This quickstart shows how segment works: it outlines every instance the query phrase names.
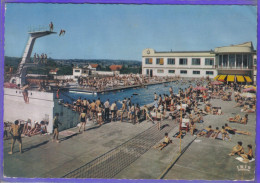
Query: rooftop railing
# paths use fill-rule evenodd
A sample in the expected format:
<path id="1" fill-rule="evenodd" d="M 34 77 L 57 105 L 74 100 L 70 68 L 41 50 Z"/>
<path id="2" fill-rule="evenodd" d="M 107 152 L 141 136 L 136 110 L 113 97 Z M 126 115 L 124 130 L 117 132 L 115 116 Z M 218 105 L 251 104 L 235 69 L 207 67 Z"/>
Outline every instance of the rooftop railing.
<path id="1" fill-rule="evenodd" d="M 35 32 L 46 31 L 50 31 L 49 25 L 45 25 L 43 26 L 44 25 L 40 25 L 38 26 L 29 26 L 28 28 L 28 32 Z"/>

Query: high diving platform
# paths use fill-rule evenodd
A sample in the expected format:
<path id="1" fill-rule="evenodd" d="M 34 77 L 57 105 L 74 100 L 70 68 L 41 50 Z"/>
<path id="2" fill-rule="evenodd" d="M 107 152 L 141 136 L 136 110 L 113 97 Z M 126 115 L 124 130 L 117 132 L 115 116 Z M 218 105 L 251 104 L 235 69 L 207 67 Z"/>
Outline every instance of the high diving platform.
<path id="1" fill-rule="evenodd" d="M 31 61 L 30 60 L 34 44 L 37 38 L 38 38 L 53 34 L 57 34 L 57 32 L 51 31 L 45 30 L 47 31 L 31 31 L 27 33 L 30 35 L 30 36 L 27 42 L 22 59 L 19 65 L 15 75 L 10 79 L 10 83 L 20 84 L 20 86 L 22 86 L 26 83 L 25 80 L 26 72 L 28 67 L 31 67 L 27 64 Z"/>

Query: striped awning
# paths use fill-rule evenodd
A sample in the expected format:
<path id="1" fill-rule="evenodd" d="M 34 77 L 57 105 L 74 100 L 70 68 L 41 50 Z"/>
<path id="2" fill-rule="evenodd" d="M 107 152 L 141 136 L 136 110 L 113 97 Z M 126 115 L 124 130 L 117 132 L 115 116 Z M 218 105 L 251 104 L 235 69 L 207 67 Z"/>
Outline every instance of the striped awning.
<path id="1" fill-rule="evenodd" d="M 219 76 L 218 80 L 222 80 L 223 81 L 226 77 L 228 75 L 220 75 L 220 78 Z"/>
<path id="2" fill-rule="evenodd" d="M 248 76 L 244 76 L 246 80 L 246 82 L 252 82 L 251 78 Z"/>
<path id="3" fill-rule="evenodd" d="M 228 75 L 227 80 L 229 82 L 234 82 L 235 78 L 235 76 L 233 75 Z"/>
<path id="4" fill-rule="evenodd" d="M 236 76 L 237 82 L 245 82 L 244 77 L 239 75 Z"/>
<path id="5" fill-rule="evenodd" d="M 214 80 L 218 80 L 216 79 L 221 75 L 216 75 L 218 76 L 214 77 Z"/>

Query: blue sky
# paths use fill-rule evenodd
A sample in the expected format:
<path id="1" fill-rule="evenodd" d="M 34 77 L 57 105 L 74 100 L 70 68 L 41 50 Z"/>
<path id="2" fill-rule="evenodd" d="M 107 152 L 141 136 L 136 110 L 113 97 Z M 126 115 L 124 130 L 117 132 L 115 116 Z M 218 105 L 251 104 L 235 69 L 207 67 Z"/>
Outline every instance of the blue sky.
<path id="1" fill-rule="evenodd" d="M 216 47 L 242 43 L 248 41 L 252 41 L 256 49 L 257 33 L 257 10 L 256 6 L 240 6 L 236 5 L 228 6 L 213 5 L 209 6 L 203 5 L 118 5 L 86 4 L 65 4 L 7 3 L 5 17 L 5 56 L 12 56 L 21 57 L 28 39 L 28 32 L 30 27 L 48 26 L 51 20 L 54 24 L 54 31 L 59 33 L 60 29 L 66 30 L 65 36 L 52 35 L 37 39 L 32 53 L 47 53 L 51 58 L 76 59 L 126 59 L 141 60 L 142 50 L 146 48 L 153 48 L 158 51 L 194 51 L 214 49 Z"/>

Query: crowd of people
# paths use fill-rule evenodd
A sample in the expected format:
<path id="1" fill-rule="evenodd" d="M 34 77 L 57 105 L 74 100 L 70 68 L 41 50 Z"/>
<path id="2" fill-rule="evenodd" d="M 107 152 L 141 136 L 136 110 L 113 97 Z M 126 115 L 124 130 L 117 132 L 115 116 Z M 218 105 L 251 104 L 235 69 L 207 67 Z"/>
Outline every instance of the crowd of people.
<path id="1" fill-rule="evenodd" d="M 154 102 L 143 106 L 132 102 L 132 98 L 125 98 L 121 101 L 111 101 L 108 99 L 102 102 L 100 98 L 94 100 L 90 100 L 86 98 L 79 98 L 71 104 L 67 102 L 61 103 L 64 107 L 68 107 L 79 114 L 79 132 L 86 130 L 86 123 L 89 121 L 95 122 L 100 126 L 105 123 L 117 121 L 137 124 L 145 120 L 148 122 L 156 123 L 158 130 L 161 130 L 161 124 L 163 120 L 167 119 L 180 125 L 179 127 L 180 133 L 184 130 L 192 135 L 202 136 L 214 139 L 227 140 L 231 141 L 230 136 L 236 134 L 250 135 L 250 133 L 246 131 L 234 129 L 227 124 L 219 127 L 217 125 L 214 130 L 211 125 L 203 129 L 197 129 L 196 124 L 204 122 L 204 115 L 222 115 L 223 112 L 220 106 L 212 106 L 211 99 L 217 98 L 226 101 L 232 100 L 232 95 L 234 91 L 234 98 L 238 105 L 234 107 L 244 107 L 255 108 L 256 102 L 255 98 L 249 98 L 241 97 L 239 93 L 242 93 L 243 87 L 238 85 L 214 85 L 210 82 L 202 81 L 196 81 L 196 86 L 189 85 L 187 88 L 183 89 L 180 88 L 177 94 L 173 92 L 173 88 L 169 86 L 169 93 L 165 93 L 161 94 L 154 92 Z M 103 85 L 104 83 L 125 81 L 126 85 L 130 83 L 134 84 L 138 84 L 138 82 L 150 82 L 145 77 L 134 75 L 128 77 L 122 78 L 118 76 L 99 79 L 101 80 L 90 80 L 86 81 L 88 84 L 92 82 L 98 84 L 95 86 Z M 21 133 L 22 134 L 29 136 L 46 133 L 46 126 L 44 127 L 44 123 L 36 123 L 33 125 L 29 120 L 25 123 L 20 122 L 20 126 L 23 126 Z M 58 120 L 58 115 L 55 115 L 53 126 L 54 131 L 53 136 L 53 140 L 59 142 L 58 137 L 59 134 L 58 127 L 63 124 Z M 230 117 L 227 121 L 235 123 L 240 123 L 246 125 L 248 121 L 248 113 L 243 118 L 238 114 L 234 117 Z M 164 142 L 154 147 L 162 149 L 173 141 L 165 134 Z M 178 81 L 188 85 L 190 81 Z M 239 154 L 233 149 L 232 154 Z M 242 112 L 253 112 L 247 109 Z M 85 82 L 79 79 L 79 83 Z M 249 156 L 243 156 L 242 157 L 246 159 Z"/>
<path id="2" fill-rule="evenodd" d="M 41 134 L 47 134 L 47 130 L 48 122 L 44 121 L 41 121 L 40 123 L 37 121 L 33 121 L 30 119 L 26 120 L 28 121 L 20 120 L 15 120 L 15 122 L 13 123 L 4 122 L 4 139 L 8 139 L 10 136 L 12 140 L 11 145 L 11 151 L 8 153 L 10 154 L 14 153 L 13 152 L 14 145 L 16 141 L 17 140 L 19 144 L 19 149 L 21 154 L 22 152 L 22 137 L 25 136 L 31 137 L 32 136 Z"/>
<path id="3" fill-rule="evenodd" d="M 119 87 L 134 86 L 143 86 L 147 84 L 163 82 L 164 81 L 169 81 L 177 78 L 169 77 L 158 77 L 156 76 L 152 77 L 148 77 L 143 75 L 137 74 L 125 74 L 123 75 L 119 75 L 103 77 L 87 77 L 89 78 L 79 77 L 78 79 L 78 83 L 80 87 L 86 88 L 90 90 L 91 91 L 104 91 L 108 89 Z"/>

